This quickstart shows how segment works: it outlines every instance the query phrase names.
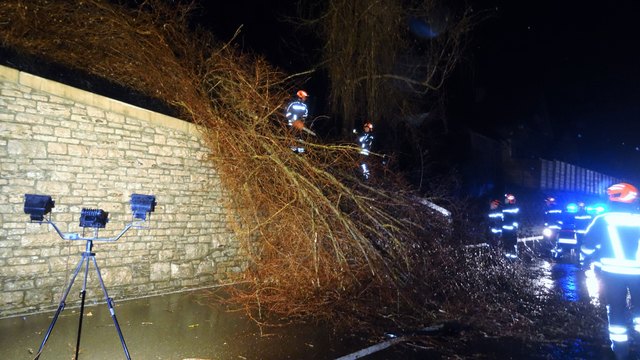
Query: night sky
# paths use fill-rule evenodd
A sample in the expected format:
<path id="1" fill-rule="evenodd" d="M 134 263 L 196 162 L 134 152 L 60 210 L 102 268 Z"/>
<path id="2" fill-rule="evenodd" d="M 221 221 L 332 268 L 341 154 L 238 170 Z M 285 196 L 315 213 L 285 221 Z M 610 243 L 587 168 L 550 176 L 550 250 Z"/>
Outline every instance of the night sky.
<path id="1" fill-rule="evenodd" d="M 640 2 L 631 0 L 604 2 L 587 1 L 513 0 L 472 0 L 471 4 L 475 11 L 483 11 L 490 16 L 473 31 L 464 59 L 450 80 L 447 90 L 449 118 L 482 133 L 497 138 L 511 137 L 527 139 L 523 146 L 537 147 L 542 157 L 567 161 L 622 177 L 633 177 L 640 173 L 640 120 L 640 52 L 638 46 Z M 296 1 L 260 2 L 237 0 L 227 4 L 225 9 L 209 5 L 202 10 L 199 21 L 206 24 L 221 40 L 228 40 L 239 25 L 245 24 L 238 42 L 248 49 L 265 55 L 269 60 L 290 71 L 300 70 L 308 65 L 298 53 L 317 51 L 318 43 L 305 42 L 305 31 L 298 29 L 290 22 L 283 21 L 283 15 L 295 15 Z"/>
<path id="2" fill-rule="evenodd" d="M 473 90 L 471 96 L 460 96 L 456 105 L 471 104 L 470 111 L 460 113 L 473 128 L 491 133 L 515 127 L 526 133 L 529 138 L 539 139 L 547 145 L 544 156 L 574 162 L 583 166 L 616 173 L 621 176 L 636 176 L 640 152 L 640 108 L 638 103 L 640 92 L 640 54 L 636 44 L 640 31 L 637 27 L 640 3 L 635 1 L 594 2 L 590 1 L 498 1 L 482 1 L 483 8 L 493 10 L 492 17 L 479 26 L 473 37 L 469 62 L 460 67 L 466 76 L 460 76 L 455 85 L 459 88 L 467 80 Z"/>

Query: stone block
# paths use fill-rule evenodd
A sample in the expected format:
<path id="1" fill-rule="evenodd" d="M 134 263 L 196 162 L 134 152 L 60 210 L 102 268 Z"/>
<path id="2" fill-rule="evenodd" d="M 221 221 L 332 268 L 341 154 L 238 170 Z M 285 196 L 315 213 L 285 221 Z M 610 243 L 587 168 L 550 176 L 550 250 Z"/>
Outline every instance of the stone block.
<path id="1" fill-rule="evenodd" d="M 53 181 L 49 181 L 37 180 L 36 183 L 36 189 L 38 189 L 39 193 L 61 195 L 66 195 L 70 194 L 70 187 L 68 183 Z"/>
<path id="2" fill-rule="evenodd" d="M 171 279 L 188 279 L 193 278 L 194 274 L 194 269 L 192 263 L 185 263 L 181 264 L 171 263 Z"/>
<path id="3" fill-rule="evenodd" d="M 25 293 L 22 291 L 3 291 L 0 295 L 0 308 L 10 307 L 18 307 L 24 303 Z"/>
<path id="4" fill-rule="evenodd" d="M 107 268 L 101 269 L 102 278 L 104 282 L 110 286 L 115 286 L 126 285 L 131 283 L 133 278 L 133 274 L 130 267 L 121 266 L 119 267 Z"/>
<path id="5" fill-rule="evenodd" d="M 53 303 L 53 296 L 48 292 L 43 289 L 31 289 L 33 290 L 28 290 L 24 292 L 24 298 L 23 303 L 27 306 L 41 306 L 44 304 L 48 305 Z"/>
<path id="6" fill-rule="evenodd" d="M 64 104 L 53 103 L 47 102 L 38 102 L 36 107 L 38 114 L 49 116 L 54 116 L 67 117 L 71 116 L 71 108 Z"/>
<path id="7" fill-rule="evenodd" d="M 31 124 L 16 123 L 18 122 L 10 123 L 6 123 L 0 122 L 0 134 L 1 136 L 9 138 L 10 135 L 12 139 L 16 139 L 31 140 L 33 132 Z"/>
<path id="8" fill-rule="evenodd" d="M 160 262 L 151 264 L 150 281 L 165 281 L 171 278 L 171 262 Z"/>
<path id="9" fill-rule="evenodd" d="M 89 149 L 87 146 L 81 145 L 77 145 L 69 144 L 68 147 L 68 154 L 75 157 L 80 158 L 86 158 L 89 153 Z"/>
<path id="10" fill-rule="evenodd" d="M 185 253 L 184 260 L 191 260 L 200 259 L 206 256 L 209 252 L 209 248 L 208 244 L 203 244 L 197 243 L 199 244 L 185 244 Z"/>
<path id="11" fill-rule="evenodd" d="M 26 290 L 33 289 L 35 284 L 33 280 L 29 279 L 25 280 L 6 281 L 4 284 L 3 291 L 4 292 L 16 292 L 20 290 Z"/>
<path id="12" fill-rule="evenodd" d="M 47 150 L 49 154 L 53 154 L 66 155 L 67 153 L 67 144 L 55 142 L 51 142 L 47 144 Z"/>
<path id="13" fill-rule="evenodd" d="M 7 144 L 8 155 L 12 157 L 27 159 L 32 158 L 43 158 L 47 156 L 46 148 L 44 143 L 38 141 L 20 140 L 16 140 L 10 139 Z"/>

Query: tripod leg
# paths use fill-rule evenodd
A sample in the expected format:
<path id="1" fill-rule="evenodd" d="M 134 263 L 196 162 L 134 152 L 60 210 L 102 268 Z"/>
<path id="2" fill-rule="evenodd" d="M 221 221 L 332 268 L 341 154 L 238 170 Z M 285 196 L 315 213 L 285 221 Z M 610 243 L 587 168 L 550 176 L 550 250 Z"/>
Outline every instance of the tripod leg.
<path id="1" fill-rule="evenodd" d="M 84 273 L 83 286 L 81 292 L 81 304 L 79 318 L 79 323 L 78 327 L 77 340 L 75 356 L 75 360 L 79 360 L 79 353 L 81 334 L 83 318 L 84 309 L 86 294 L 86 287 L 88 274 L 89 264 L 89 259 L 87 258 L 86 266 Z M 88 257 L 92 257 L 91 253 L 84 253 L 83 256 Z"/>
<path id="2" fill-rule="evenodd" d="M 81 259 L 78 263 L 68 286 L 62 297 L 58 308 L 48 329 L 38 351 L 37 355 L 34 360 L 38 360 L 41 353 L 53 329 L 60 314 L 64 309 L 66 305 L 65 301 L 79 272 L 86 258 L 88 265 L 88 259 L 83 255 Z"/>
<path id="3" fill-rule="evenodd" d="M 110 311 L 110 314 L 112 318 L 124 351 L 127 360 L 131 360 L 130 355 L 127 347 L 120 327 L 115 313 L 114 304 L 113 299 L 108 296 L 108 293 L 103 281 L 97 262 L 94 256 L 91 256 L 96 269 L 100 284 L 102 288 L 104 295 L 106 301 Z"/>

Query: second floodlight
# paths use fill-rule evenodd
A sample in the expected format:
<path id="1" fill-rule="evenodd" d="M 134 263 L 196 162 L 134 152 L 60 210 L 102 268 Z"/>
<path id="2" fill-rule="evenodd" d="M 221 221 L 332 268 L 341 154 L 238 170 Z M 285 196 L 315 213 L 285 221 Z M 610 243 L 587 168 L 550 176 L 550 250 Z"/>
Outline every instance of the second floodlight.
<path id="1" fill-rule="evenodd" d="M 109 220 L 108 217 L 109 213 L 104 211 L 100 209 L 89 209 L 83 208 L 81 212 L 80 221 L 80 226 L 84 228 L 105 228 L 106 224 Z"/>
<path id="2" fill-rule="evenodd" d="M 146 220 L 148 214 L 149 214 L 155 210 L 156 202 L 154 195 L 133 194 L 131 195 L 130 204 L 134 219 L 142 220 Z"/>

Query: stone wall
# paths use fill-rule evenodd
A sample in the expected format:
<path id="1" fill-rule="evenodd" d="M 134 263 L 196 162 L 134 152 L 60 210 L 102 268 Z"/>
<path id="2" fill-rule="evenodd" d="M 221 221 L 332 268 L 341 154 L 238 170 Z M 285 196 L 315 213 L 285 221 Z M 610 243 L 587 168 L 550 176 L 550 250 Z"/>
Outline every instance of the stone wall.
<path id="1" fill-rule="evenodd" d="M 56 309 L 86 246 L 86 241 L 63 240 L 49 224 L 29 223 L 29 216 L 23 213 L 24 193 L 51 195 L 55 202 L 51 219 L 63 233 L 88 231 L 79 226 L 81 208 L 98 208 L 110 213 L 110 222 L 97 235 L 101 238 L 115 237 L 131 220 L 129 198 L 132 193 L 154 194 L 158 203 L 147 225 L 149 229 L 132 229 L 116 242 L 94 242 L 97 263 L 110 296 L 117 300 L 219 284 L 227 281 L 229 272 L 237 272 L 244 266 L 237 243 L 226 222 L 223 191 L 216 170 L 205 160 L 208 154 L 195 125 L 5 67 L 0 67 L 0 317 Z M 95 268 L 91 265 L 87 285 L 87 303 L 104 301 Z M 67 306 L 77 305 L 83 277 L 81 270 L 67 299 Z M 96 236 L 91 230 L 85 237 Z"/>

